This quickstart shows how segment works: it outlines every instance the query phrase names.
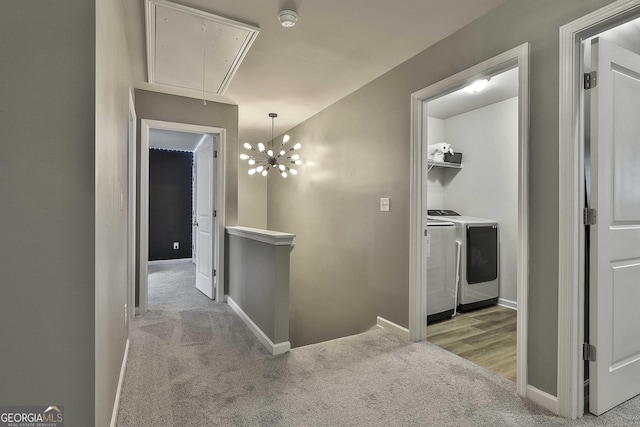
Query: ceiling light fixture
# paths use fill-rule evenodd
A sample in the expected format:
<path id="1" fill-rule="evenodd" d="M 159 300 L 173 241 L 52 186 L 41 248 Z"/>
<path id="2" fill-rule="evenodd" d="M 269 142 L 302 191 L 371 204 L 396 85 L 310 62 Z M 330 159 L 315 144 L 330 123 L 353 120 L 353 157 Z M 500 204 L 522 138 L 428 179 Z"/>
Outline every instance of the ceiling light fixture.
<path id="1" fill-rule="evenodd" d="M 292 27 L 296 24 L 298 19 L 298 15 L 295 11 L 286 9 L 278 12 L 278 19 L 283 27 L 288 28 Z"/>
<path id="2" fill-rule="evenodd" d="M 489 80 L 487 79 L 480 79 L 482 80 L 477 80 L 475 81 L 471 84 L 465 87 L 465 90 L 470 93 L 477 93 L 481 91 L 486 88 L 487 85 Z"/>
<path id="3" fill-rule="evenodd" d="M 271 141 L 271 148 L 267 150 L 263 143 L 258 143 L 257 149 L 247 142 L 244 143 L 244 148 L 251 151 L 251 156 L 244 153 L 240 154 L 240 159 L 247 160 L 249 165 L 253 167 L 247 171 L 250 176 L 258 173 L 263 176 L 267 176 L 270 169 L 276 169 L 284 179 L 289 173 L 293 175 L 297 174 L 296 170 L 289 167 L 287 164 L 293 164 L 298 165 L 302 164 L 299 154 L 292 154 L 292 152 L 301 148 L 301 144 L 297 143 L 293 147 L 286 149 L 285 145 L 290 139 L 288 135 L 284 136 L 279 148 L 279 153 L 273 152 L 274 126 L 274 120 L 278 115 L 275 113 L 268 113 L 272 120 Z"/>

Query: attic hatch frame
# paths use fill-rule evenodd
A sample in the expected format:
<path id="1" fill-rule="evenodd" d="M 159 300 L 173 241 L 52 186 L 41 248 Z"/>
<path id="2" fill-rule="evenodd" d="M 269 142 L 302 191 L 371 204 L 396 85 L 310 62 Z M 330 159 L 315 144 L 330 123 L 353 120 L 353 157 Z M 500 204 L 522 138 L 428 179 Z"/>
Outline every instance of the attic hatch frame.
<path id="1" fill-rule="evenodd" d="M 230 83 L 241 63 L 260 31 L 258 27 L 247 24 L 197 9 L 170 2 L 166 0 L 145 0 L 146 45 L 147 55 L 147 71 L 148 83 L 194 91 L 198 96 L 206 99 L 205 92 L 222 96 Z M 214 92 L 205 90 L 206 70 L 206 35 L 202 35 L 204 41 L 203 52 L 203 59 L 201 87 L 188 87 L 156 82 L 156 48 L 157 30 L 156 21 L 158 8 L 163 8 L 182 13 L 202 20 L 204 24 L 209 23 L 227 28 L 245 31 L 246 35 L 219 86 Z"/>

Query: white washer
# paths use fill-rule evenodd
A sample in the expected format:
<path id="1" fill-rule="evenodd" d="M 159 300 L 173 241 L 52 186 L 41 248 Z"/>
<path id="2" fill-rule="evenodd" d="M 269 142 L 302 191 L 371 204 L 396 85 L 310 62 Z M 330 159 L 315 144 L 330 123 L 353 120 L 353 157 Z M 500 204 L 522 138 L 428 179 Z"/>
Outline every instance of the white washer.
<path id="1" fill-rule="evenodd" d="M 435 221 L 427 221 L 427 229 L 428 237 L 425 250 L 428 259 L 427 266 L 427 323 L 450 317 L 454 314 L 456 303 L 456 267 L 457 257 L 456 230 L 453 222 Z"/>
<path id="2" fill-rule="evenodd" d="M 498 223 L 493 220 L 482 218 L 462 216 L 453 211 L 447 210 L 428 210 L 428 219 L 450 222 L 455 224 L 457 242 L 461 245 L 460 256 L 460 274 L 458 290 L 458 310 L 462 312 L 485 306 L 497 304 L 499 296 L 499 230 Z"/>

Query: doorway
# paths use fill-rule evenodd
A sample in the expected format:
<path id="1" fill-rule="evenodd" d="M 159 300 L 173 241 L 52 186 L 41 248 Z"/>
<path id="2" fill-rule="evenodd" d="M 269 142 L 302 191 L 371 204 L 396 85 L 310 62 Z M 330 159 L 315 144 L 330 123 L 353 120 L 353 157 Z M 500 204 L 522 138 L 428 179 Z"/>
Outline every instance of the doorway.
<path id="1" fill-rule="evenodd" d="M 640 256 L 634 253 L 616 257 L 606 248 L 605 241 L 614 239 L 613 234 L 622 232 L 623 240 L 637 241 L 637 214 L 627 202 L 638 204 L 623 188 L 626 182 L 633 182 L 640 170 L 634 144 L 629 145 L 624 139 L 625 135 L 638 140 L 636 119 L 626 120 L 624 112 L 630 110 L 619 105 L 616 93 L 625 95 L 638 92 L 640 78 L 640 47 L 637 42 L 640 38 L 640 0 L 625 2 L 616 2 L 562 27 L 560 31 L 560 214 L 558 362 L 558 413 L 569 418 L 580 418 L 586 411 L 599 414 L 640 392 L 640 367 L 637 368 L 640 351 L 632 345 L 640 340 L 624 326 L 637 324 L 636 309 L 623 303 L 634 298 L 629 283 L 635 281 L 624 278 L 638 266 L 632 262 Z M 617 151 L 615 162 L 599 148 L 608 140 L 608 152 Z M 597 106 L 606 98 L 614 103 L 603 109 Z M 597 83 L 584 80 L 596 70 Z M 618 298 L 614 288 L 626 288 L 624 295 Z M 588 209 L 600 210 L 601 215 L 597 220 Z M 626 64 L 619 62 L 621 57 L 637 58 Z M 625 130 L 621 133 L 613 130 L 613 126 L 620 126 Z M 632 84 L 618 93 L 616 88 L 628 84 Z M 602 111 L 608 111 L 609 119 L 602 118 Z M 598 195 L 615 196 L 612 200 Z M 607 333 L 598 333 L 605 326 Z M 608 59 L 604 68 L 603 57 Z M 606 186 L 607 192 L 598 191 Z M 620 181 L 621 173 L 627 177 Z"/>
<path id="2" fill-rule="evenodd" d="M 224 158 L 225 136 L 225 129 L 202 126 L 142 119 L 141 123 L 140 194 L 140 228 L 139 237 L 140 241 L 139 276 L 139 313 L 145 313 L 148 308 L 148 271 L 149 249 L 149 159 L 150 137 L 153 131 L 174 132 L 198 135 L 199 145 L 193 149 L 197 158 L 198 147 L 205 145 L 212 149 L 207 151 L 211 158 L 209 163 L 201 168 L 207 177 L 200 180 L 200 185 L 207 184 L 207 190 L 200 191 L 208 194 L 208 198 L 200 203 L 201 210 L 208 213 L 208 228 L 204 231 L 207 236 L 206 242 L 200 237 L 195 238 L 196 245 L 202 246 L 201 255 L 196 254 L 196 264 L 209 283 L 200 282 L 202 292 L 217 302 L 222 301 L 224 281 L 224 163 L 218 166 L 213 157 Z M 200 197 L 196 189 L 193 194 L 196 205 L 194 212 L 198 211 L 198 201 Z M 196 228 L 192 233 L 199 236 L 203 233 L 197 233 L 197 222 L 193 221 Z"/>
<path id="3" fill-rule="evenodd" d="M 524 44 L 424 89 L 412 95 L 411 188 L 411 233 L 409 334 L 411 341 L 423 341 L 427 338 L 428 274 L 428 253 L 430 249 L 427 233 L 427 211 L 431 205 L 426 191 L 429 186 L 428 165 L 429 126 L 428 121 L 430 102 L 466 87 L 476 80 L 490 78 L 512 69 L 517 69 L 517 156 L 515 168 L 517 172 L 517 210 L 515 289 L 517 305 L 517 377 L 516 381 L 518 394 L 526 397 L 527 391 L 526 365 L 527 327 L 528 232 L 528 148 L 528 68 L 529 48 L 528 44 Z"/>

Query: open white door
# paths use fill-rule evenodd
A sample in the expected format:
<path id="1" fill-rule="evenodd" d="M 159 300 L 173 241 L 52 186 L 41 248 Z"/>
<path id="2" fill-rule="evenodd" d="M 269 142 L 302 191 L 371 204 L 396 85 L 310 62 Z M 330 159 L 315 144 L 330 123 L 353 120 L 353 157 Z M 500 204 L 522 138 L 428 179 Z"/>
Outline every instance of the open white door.
<path id="1" fill-rule="evenodd" d="M 591 208 L 595 208 L 597 213 L 596 224 L 591 226 L 590 267 L 590 299 L 589 324 L 590 344 L 596 347 L 596 361 L 589 363 L 590 391 L 589 402 L 590 412 L 599 415 L 640 393 L 640 310 L 638 306 L 640 299 L 640 61 L 639 56 L 602 39 L 593 39 L 592 44 L 592 68 L 596 73 L 596 85 L 591 90 Z"/>
<path id="2" fill-rule="evenodd" d="M 196 288 L 213 300 L 215 297 L 215 272 L 213 263 L 215 247 L 214 241 L 215 233 L 215 212 L 214 181 L 216 175 L 215 148 L 212 136 L 204 140 L 197 148 L 195 152 L 196 196 L 196 210 L 195 214 L 196 236 Z"/>

